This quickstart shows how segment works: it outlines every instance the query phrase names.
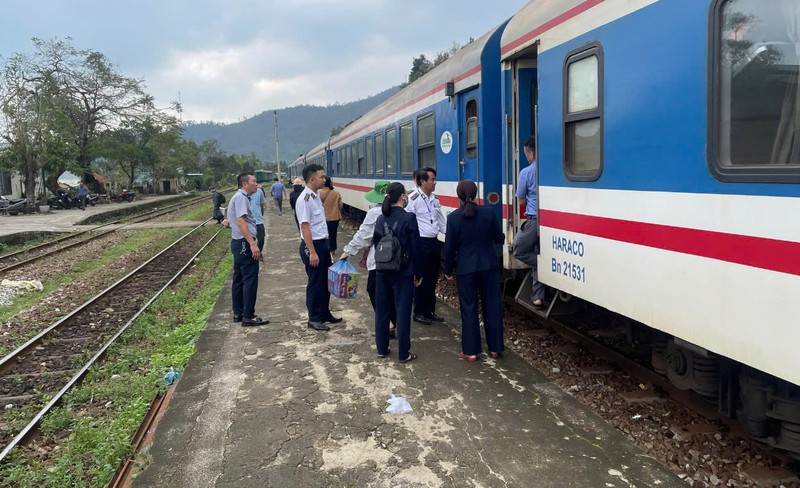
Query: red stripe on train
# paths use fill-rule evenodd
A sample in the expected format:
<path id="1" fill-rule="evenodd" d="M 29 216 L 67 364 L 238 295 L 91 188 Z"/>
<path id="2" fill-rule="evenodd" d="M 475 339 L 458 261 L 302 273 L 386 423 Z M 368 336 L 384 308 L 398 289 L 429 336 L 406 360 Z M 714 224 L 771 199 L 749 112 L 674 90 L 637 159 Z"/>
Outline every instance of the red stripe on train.
<path id="1" fill-rule="evenodd" d="M 548 21 L 516 39 L 501 47 L 501 54 L 505 55 L 509 52 L 561 24 L 571 19 L 597 5 L 604 2 L 606 0 L 587 0 L 582 3 Z"/>
<path id="2" fill-rule="evenodd" d="M 600 217 L 547 210 L 540 210 L 540 224 L 546 227 L 643 246 L 703 257 L 794 275 L 800 275 L 800 243 L 796 242 L 656 224 Z"/>

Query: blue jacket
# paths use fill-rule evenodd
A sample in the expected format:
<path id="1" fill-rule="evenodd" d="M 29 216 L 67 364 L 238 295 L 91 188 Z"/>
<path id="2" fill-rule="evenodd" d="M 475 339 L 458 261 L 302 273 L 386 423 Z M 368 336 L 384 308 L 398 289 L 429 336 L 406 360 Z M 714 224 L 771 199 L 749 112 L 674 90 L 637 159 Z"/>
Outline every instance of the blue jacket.
<path id="1" fill-rule="evenodd" d="M 398 272 L 398 276 L 408 276 L 413 275 L 417 277 L 422 276 L 423 258 L 421 251 L 420 238 L 416 216 L 407 212 L 402 208 L 397 206 L 393 206 L 388 217 L 385 217 L 382 213 L 377 219 L 373 236 L 373 246 L 377 245 L 384 235 L 384 221 L 391 229 L 396 222 L 397 226 L 394 230 L 404 254 L 407 258 L 402 268 Z"/>
<path id="2" fill-rule="evenodd" d="M 505 238 L 500 225 L 493 211 L 483 206 L 476 206 L 476 213 L 474 217 L 468 218 L 463 215 L 464 206 L 448 214 L 444 250 L 444 266 L 445 274 L 451 275 L 455 267 L 455 275 L 461 275 L 496 269 L 500 268 L 499 258 L 495 250 L 495 245 L 502 244 Z"/>

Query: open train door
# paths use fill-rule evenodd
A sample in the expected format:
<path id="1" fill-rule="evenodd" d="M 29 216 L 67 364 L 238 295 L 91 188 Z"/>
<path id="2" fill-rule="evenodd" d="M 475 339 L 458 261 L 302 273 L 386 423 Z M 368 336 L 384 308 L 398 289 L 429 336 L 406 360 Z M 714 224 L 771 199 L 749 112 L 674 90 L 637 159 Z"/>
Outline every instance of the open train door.
<path id="1" fill-rule="evenodd" d="M 510 203 L 508 215 L 506 235 L 511 237 L 508 242 L 512 243 L 516 232 L 526 219 L 525 212 L 526 205 L 524 200 L 517 199 L 515 194 L 518 187 L 520 171 L 530 164 L 524 154 L 523 146 L 526 139 L 532 136 L 536 142 L 537 155 L 539 151 L 538 122 L 538 42 L 533 42 L 528 48 L 519 52 L 503 61 L 504 69 L 509 81 L 504 85 L 507 89 L 506 103 L 507 115 L 507 145 L 506 152 L 508 160 L 506 166 L 509 170 L 507 198 Z M 530 299 L 531 293 L 531 273 L 527 271 L 515 295 L 516 301 L 527 308 L 543 315 L 550 315 L 553 302 L 549 309 L 543 310 L 534 307 Z M 510 245 L 505 264 L 508 269 L 523 269 L 529 267 L 513 257 Z M 538 173 L 537 175 L 537 196 L 538 194 Z"/>
<path id="2" fill-rule="evenodd" d="M 506 161 L 505 168 L 506 169 L 504 198 L 506 203 L 504 219 L 509 246 L 504 259 L 504 264 L 507 269 L 519 269 L 528 267 L 511 255 L 511 245 L 516 231 L 525 220 L 525 205 L 519 203 L 515 195 L 519 182 L 520 171 L 529 164 L 523 152 L 524 141 L 531 135 L 538 141 L 537 129 L 538 125 L 537 116 L 538 88 L 537 71 L 537 50 L 538 44 L 534 44 L 531 48 L 520 54 L 503 62 L 505 80 L 503 85 L 506 126 L 504 137 Z"/>

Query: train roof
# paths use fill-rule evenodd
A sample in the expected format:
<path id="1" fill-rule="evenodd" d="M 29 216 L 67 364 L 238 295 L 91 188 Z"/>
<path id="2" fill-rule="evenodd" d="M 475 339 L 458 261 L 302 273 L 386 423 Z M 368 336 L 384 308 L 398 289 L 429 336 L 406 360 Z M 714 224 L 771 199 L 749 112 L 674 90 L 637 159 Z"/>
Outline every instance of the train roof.
<path id="1" fill-rule="evenodd" d="M 539 45 L 538 51 L 543 52 L 575 37 L 658 1 L 659 0 L 628 0 L 624 2 L 605 0 L 530 0 L 508 23 L 502 35 L 501 44 L 501 59 L 505 60 L 523 53 L 538 41 Z"/>
<path id="2" fill-rule="evenodd" d="M 315 157 L 323 153 L 326 148 L 328 144 L 328 139 L 307 152 L 304 156 L 300 156 L 299 160 L 304 158 L 309 159 Z"/>
<path id="3" fill-rule="evenodd" d="M 403 117 L 403 110 L 431 96 L 436 95 L 436 101 L 445 98 L 444 90 L 447 82 L 454 82 L 456 93 L 477 85 L 481 84 L 481 57 L 493 34 L 504 26 L 503 22 L 479 38 L 462 48 L 423 76 L 356 120 L 339 135 L 334 137 L 331 142 L 332 146 L 357 136 L 366 131 L 370 131 L 387 124 L 392 116 Z M 433 105 L 432 101 L 426 105 Z"/>

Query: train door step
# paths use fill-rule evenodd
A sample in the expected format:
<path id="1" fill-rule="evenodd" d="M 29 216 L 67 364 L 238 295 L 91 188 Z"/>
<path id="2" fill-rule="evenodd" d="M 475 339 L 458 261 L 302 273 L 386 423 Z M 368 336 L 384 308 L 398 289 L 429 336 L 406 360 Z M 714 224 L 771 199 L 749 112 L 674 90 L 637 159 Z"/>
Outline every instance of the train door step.
<path id="1" fill-rule="evenodd" d="M 799 480 L 796 474 L 784 468 L 759 466 L 745 466 L 742 470 L 745 477 L 760 486 L 775 486 L 799 482 Z"/>
<path id="2" fill-rule="evenodd" d="M 515 296 L 515 301 L 522 306 L 534 313 L 544 318 L 550 317 L 554 315 L 554 309 L 558 300 L 554 298 L 551 302 L 544 301 L 544 307 L 535 307 L 530 299 L 532 286 L 531 279 L 531 271 L 529 270 L 525 275 L 522 283 Z"/>

